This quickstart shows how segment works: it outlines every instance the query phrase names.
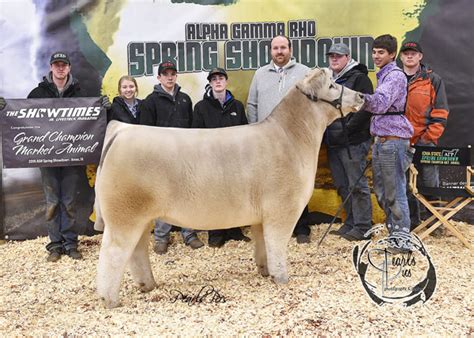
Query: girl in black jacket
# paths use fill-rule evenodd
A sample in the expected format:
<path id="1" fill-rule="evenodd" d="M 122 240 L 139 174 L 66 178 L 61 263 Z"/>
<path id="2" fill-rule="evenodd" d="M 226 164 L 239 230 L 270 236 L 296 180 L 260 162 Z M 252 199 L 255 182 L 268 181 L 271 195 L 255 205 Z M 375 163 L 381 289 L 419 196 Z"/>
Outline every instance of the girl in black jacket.
<path id="1" fill-rule="evenodd" d="M 111 107 L 108 111 L 107 117 L 107 121 L 113 120 L 117 120 L 122 122 L 134 124 L 138 124 L 139 120 L 139 110 L 138 108 L 140 100 L 135 97 L 138 95 L 138 87 L 135 78 L 128 76 L 122 76 L 118 83 L 118 90 L 119 96 L 114 98 Z"/>

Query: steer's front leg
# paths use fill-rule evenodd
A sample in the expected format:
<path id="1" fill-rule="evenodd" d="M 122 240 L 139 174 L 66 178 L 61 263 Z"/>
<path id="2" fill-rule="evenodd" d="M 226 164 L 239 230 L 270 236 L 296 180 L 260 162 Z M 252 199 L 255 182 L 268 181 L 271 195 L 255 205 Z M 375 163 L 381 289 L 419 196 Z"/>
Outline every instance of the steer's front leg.
<path id="1" fill-rule="evenodd" d="M 102 244 L 100 250 L 97 271 L 97 292 L 100 297 L 104 299 L 106 307 L 110 309 L 120 306 L 119 297 L 119 291 L 121 282 L 126 264 L 127 258 L 120 246 L 119 246 L 110 239 L 110 229 L 106 227 L 103 235 Z"/>
<path id="2" fill-rule="evenodd" d="M 139 288 L 141 292 L 148 292 L 154 289 L 157 285 L 154 279 L 150 264 L 149 253 L 148 248 L 150 239 L 149 228 L 148 224 L 144 227 L 142 236 L 134 250 L 129 262 L 129 267 L 133 278 L 135 282 Z"/>
<path id="3" fill-rule="evenodd" d="M 132 227 L 124 225 L 111 225 L 107 223 L 105 227 L 100 251 L 97 272 L 97 294 L 104 299 L 106 307 L 111 308 L 120 306 L 119 297 L 120 286 L 126 265 L 136 247 L 138 242 L 142 236 L 143 230 L 142 226 Z"/>

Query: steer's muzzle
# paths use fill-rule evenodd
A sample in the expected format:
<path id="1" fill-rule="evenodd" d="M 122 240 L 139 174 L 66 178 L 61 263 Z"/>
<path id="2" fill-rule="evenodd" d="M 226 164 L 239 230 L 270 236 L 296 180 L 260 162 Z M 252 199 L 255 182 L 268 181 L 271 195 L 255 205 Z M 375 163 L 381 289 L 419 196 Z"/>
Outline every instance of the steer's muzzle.
<path id="1" fill-rule="evenodd" d="M 357 92 L 356 91 L 355 103 L 353 107 L 353 111 L 359 111 L 365 103 L 364 94 Z"/>

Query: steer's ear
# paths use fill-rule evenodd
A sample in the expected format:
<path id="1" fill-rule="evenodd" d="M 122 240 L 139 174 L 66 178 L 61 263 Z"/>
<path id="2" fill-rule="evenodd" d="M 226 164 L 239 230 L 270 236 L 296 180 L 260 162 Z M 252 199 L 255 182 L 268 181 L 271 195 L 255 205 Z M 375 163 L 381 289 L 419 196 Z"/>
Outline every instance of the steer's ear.
<path id="1" fill-rule="evenodd" d="M 308 75 L 298 84 L 298 88 L 304 93 L 308 95 L 317 97 L 318 91 L 322 88 L 326 75 L 322 69 L 316 68 L 308 73 Z"/>

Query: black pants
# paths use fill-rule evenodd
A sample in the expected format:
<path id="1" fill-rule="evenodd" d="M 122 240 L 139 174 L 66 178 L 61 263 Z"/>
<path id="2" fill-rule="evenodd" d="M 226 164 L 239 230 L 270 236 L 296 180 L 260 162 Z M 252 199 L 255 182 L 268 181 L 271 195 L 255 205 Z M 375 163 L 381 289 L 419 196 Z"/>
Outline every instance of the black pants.
<path id="1" fill-rule="evenodd" d="M 235 228 L 216 230 L 209 230 L 208 232 L 209 240 L 223 238 L 227 241 L 227 240 L 232 239 L 238 239 L 244 236 L 239 226 Z"/>
<path id="2" fill-rule="evenodd" d="M 311 231 L 307 221 L 307 217 L 309 213 L 309 211 L 308 206 L 306 206 L 303 211 L 297 223 L 293 232 L 293 236 L 302 235 L 307 235 L 309 236 Z"/>

